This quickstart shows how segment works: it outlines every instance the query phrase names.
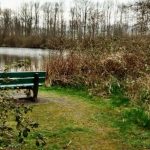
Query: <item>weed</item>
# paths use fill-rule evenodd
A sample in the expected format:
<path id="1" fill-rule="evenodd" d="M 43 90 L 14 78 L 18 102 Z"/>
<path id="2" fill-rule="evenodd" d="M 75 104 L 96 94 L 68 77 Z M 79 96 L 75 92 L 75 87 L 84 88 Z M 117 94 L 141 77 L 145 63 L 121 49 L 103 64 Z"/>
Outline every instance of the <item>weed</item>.
<path id="1" fill-rule="evenodd" d="M 128 105 L 129 104 L 129 100 L 130 100 L 126 95 L 125 97 L 125 93 L 124 90 L 125 92 L 123 85 L 121 85 L 119 81 L 117 79 L 113 78 L 111 82 L 109 83 L 108 88 L 111 100 L 113 105 L 118 106 L 124 105 Z"/>
<path id="2" fill-rule="evenodd" d="M 144 103 L 146 103 L 150 101 L 150 91 L 148 90 L 142 90 L 140 94 L 140 100 Z"/>
<path id="3" fill-rule="evenodd" d="M 124 112 L 124 118 L 125 118 L 129 121 L 134 123 L 141 127 L 145 128 L 150 129 L 150 119 L 149 112 L 144 110 L 144 109 L 140 107 L 137 107 L 129 109 Z"/>
<path id="4" fill-rule="evenodd" d="M 130 99 L 128 97 L 117 95 L 112 95 L 111 97 L 112 105 L 117 106 L 118 107 L 122 105 L 127 106 L 129 103 Z"/>
<path id="5" fill-rule="evenodd" d="M 109 93 L 112 95 L 123 95 L 124 93 L 123 87 L 117 79 L 113 78 L 110 82 L 108 86 Z"/>

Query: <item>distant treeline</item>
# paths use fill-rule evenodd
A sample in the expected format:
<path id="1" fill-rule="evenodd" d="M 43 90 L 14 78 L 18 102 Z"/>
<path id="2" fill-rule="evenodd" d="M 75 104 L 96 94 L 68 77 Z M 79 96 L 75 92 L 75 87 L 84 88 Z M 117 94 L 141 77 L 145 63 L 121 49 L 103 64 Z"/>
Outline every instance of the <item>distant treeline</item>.
<path id="1" fill-rule="evenodd" d="M 76 0 L 72 6 L 69 12 L 67 12 L 63 2 L 48 2 L 41 4 L 38 2 L 23 3 L 18 11 L 14 11 L 10 9 L 0 9 L 0 46 L 22 47 L 45 48 L 59 49 L 66 48 L 70 48 L 78 46 L 87 47 L 94 46 L 98 45 L 94 42 L 98 42 L 99 37 L 105 38 L 108 37 L 119 38 L 117 37 L 135 36 L 133 37 L 147 35 L 150 33 L 150 0 L 138 0 L 131 4 L 124 4 L 113 2 L 110 0 L 106 1 L 103 3 L 94 3 L 89 0 L 82 0 L 78 1 Z"/>

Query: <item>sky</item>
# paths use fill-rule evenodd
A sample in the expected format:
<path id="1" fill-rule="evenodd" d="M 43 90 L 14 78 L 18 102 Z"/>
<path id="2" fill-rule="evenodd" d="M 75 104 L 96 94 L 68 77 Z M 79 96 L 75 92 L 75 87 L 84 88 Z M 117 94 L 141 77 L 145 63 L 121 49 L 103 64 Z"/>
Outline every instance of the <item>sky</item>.
<path id="1" fill-rule="evenodd" d="M 32 1 L 30 0 L 0 0 L 0 6 L 3 8 L 9 8 L 14 9 L 14 10 L 19 8 L 21 5 L 21 3 L 28 2 Z M 72 0 L 61 0 L 66 4 L 64 5 L 68 8 L 70 5 L 71 3 L 72 5 Z M 37 1 L 41 3 L 42 5 L 42 3 L 50 1 L 50 2 L 55 1 L 57 1 L 55 0 L 31 0 L 36 2 Z M 132 0 L 111 0 L 113 1 L 117 1 L 121 3 L 122 2 L 126 3 L 129 2 L 134 1 Z M 105 0 L 91 0 L 91 2 L 98 2 L 96 1 L 100 2 L 107 1 Z M 60 0 L 57 0 L 58 1 Z"/>

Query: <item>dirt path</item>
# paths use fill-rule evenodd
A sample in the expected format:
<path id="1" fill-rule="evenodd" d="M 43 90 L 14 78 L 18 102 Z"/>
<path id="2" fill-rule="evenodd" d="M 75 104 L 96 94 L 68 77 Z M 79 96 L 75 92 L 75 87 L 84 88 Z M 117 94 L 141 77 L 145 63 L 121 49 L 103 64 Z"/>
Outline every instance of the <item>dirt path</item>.
<path id="1" fill-rule="evenodd" d="M 46 133 L 50 146 L 50 147 L 46 149 L 54 149 L 53 146 L 57 149 L 80 150 L 129 150 L 130 148 L 126 145 L 122 143 L 120 139 L 116 138 L 115 135 L 117 131 L 112 128 L 108 126 L 103 124 L 101 121 L 97 121 L 94 119 L 95 115 L 100 114 L 101 110 L 93 105 L 80 99 L 79 97 L 75 97 L 67 96 L 57 95 L 52 92 L 40 92 L 39 99 L 39 103 L 35 106 L 34 111 L 35 113 L 31 115 L 35 119 L 39 121 L 41 125 L 40 129 L 43 130 L 43 129 L 47 129 L 48 133 Z"/>

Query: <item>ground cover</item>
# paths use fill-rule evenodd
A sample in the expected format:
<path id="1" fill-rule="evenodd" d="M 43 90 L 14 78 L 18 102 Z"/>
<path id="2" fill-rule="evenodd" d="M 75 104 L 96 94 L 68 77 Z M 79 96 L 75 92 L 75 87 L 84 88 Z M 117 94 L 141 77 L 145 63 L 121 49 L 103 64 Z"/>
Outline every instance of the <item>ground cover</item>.
<path id="1" fill-rule="evenodd" d="M 133 106 L 127 105 L 116 106 L 111 99 L 102 99 L 90 96 L 83 90 L 79 90 L 68 88 L 52 87 L 54 88 L 40 88 L 40 101 L 36 105 L 34 104 L 33 110 L 30 116 L 33 120 L 37 121 L 40 125 L 38 129 L 29 136 L 27 143 L 24 147 L 24 149 L 35 149 L 34 142 L 34 137 L 38 134 L 42 134 L 45 138 L 47 145 L 43 148 L 48 150 L 75 149 L 79 149 L 110 150 L 131 150 L 137 149 L 141 150 L 150 148 L 150 137 L 149 139 L 150 131 L 136 124 L 133 120 L 129 120 L 129 114 L 127 117 L 127 111 L 133 109 Z"/>

